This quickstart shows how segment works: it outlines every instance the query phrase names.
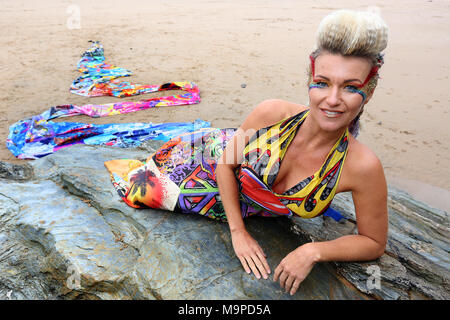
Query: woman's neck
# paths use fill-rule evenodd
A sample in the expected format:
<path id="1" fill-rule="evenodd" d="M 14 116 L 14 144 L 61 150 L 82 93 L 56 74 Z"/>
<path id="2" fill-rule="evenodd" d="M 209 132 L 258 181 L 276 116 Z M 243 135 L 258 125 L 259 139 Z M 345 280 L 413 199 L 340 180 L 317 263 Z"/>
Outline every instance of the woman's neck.
<path id="1" fill-rule="evenodd" d="M 347 128 L 343 128 L 339 130 L 335 131 L 326 131 L 320 128 L 320 126 L 316 123 L 312 117 L 307 116 L 299 130 L 301 130 L 301 141 L 305 142 L 305 147 L 308 149 L 315 150 L 319 149 L 324 148 L 329 150 L 336 142 L 340 138 Z"/>

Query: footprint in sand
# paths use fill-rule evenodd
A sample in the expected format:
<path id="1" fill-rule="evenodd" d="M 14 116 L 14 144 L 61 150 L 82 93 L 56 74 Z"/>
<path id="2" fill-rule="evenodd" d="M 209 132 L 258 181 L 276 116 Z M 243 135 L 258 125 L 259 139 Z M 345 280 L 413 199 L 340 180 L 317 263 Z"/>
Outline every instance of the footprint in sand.
<path id="1" fill-rule="evenodd" d="M 388 149 L 396 150 L 398 149 L 390 145 L 386 144 L 384 146 Z"/>

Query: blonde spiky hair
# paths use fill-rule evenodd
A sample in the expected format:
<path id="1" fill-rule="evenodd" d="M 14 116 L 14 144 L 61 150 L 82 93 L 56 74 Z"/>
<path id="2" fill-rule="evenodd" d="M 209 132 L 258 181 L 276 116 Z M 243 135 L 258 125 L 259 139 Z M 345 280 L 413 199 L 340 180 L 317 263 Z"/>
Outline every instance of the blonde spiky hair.
<path id="1" fill-rule="evenodd" d="M 327 50 L 332 53 L 339 53 L 343 55 L 352 55 L 368 57 L 373 57 L 381 53 L 387 47 L 388 31 L 388 27 L 381 17 L 377 13 L 365 11 L 339 10 L 330 14 L 323 19 L 319 25 L 317 33 L 317 49 Z"/>

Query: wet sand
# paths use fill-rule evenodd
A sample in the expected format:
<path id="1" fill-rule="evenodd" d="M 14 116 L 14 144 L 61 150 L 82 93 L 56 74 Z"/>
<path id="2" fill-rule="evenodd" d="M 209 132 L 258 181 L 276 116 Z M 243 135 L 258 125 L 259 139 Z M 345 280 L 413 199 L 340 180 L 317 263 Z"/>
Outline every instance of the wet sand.
<path id="1" fill-rule="evenodd" d="M 399 187 L 435 207 L 450 211 L 450 154 L 449 145 L 450 59 L 446 53 L 450 51 L 450 1 L 359 1 L 357 5 L 352 1 L 325 2 L 319 1 L 178 1 L 54 1 L 46 0 L 35 2 L 20 0 L 0 1 L 1 48 L 0 139 L 6 141 L 9 126 L 16 121 L 38 114 L 55 105 L 117 102 L 115 97 L 86 98 L 69 93 L 69 85 L 79 74 L 75 67 L 82 52 L 89 47 L 88 40 L 99 40 L 103 44 L 107 62 L 134 71 L 130 80 L 138 83 L 159 84 L 175 81 L 195 81 L 200 87 L 202 102 L 196 105 L 160 108 L 100 119 L 81 117 L 61 119 L 67 121 L 98 123 L 193 121 L 198 118 L 210 121 L 214 127 L 235 127 L 240 125 L 252 108 L 265 99 L 276 98 L 307 104 L 306 71 L 308 56 L 313 48 L 315 31 L 320 20 L 331 11 L 342 8 L 365 9 L 375 5 L 390 27 L 389 41 L 378 87 L 362 118 L 363 127 L 359 139 L 373 150 L 382 161 L 389 183 Z M 16 160 L 2 142 L 0 149 L 0 160 L 20 163 L 25 160 Z M 156 94 L 126 98 L 136 101 Z M 77 11 L 80 17 L 77 29 Z"/>

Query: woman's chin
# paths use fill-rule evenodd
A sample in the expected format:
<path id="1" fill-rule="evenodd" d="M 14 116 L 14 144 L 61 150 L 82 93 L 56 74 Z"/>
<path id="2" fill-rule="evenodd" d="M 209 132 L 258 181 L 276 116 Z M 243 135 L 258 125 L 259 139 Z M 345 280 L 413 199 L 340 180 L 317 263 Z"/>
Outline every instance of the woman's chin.
<path id="1" fill-rule="evenodd" d="M 327 120 L 329 119 L 322 121 L 319 123 L 319 127 L 325 132 L 330 133 L 342 131 L 344 128 L 348 127 L 348 124 L 344 121 L 336 121 L 335 119 L 331 120 Z"/>
<path id="2" fill-rule="evenodd" d="M 337 114 L 333 114 L 329 115 L 319 109 L 311 115 L 314 120 L 318 125 L 321 130 L 328 133 L 339 132 L 348 127 L 348 126 L 351 121 L 347 112 Z"/>

